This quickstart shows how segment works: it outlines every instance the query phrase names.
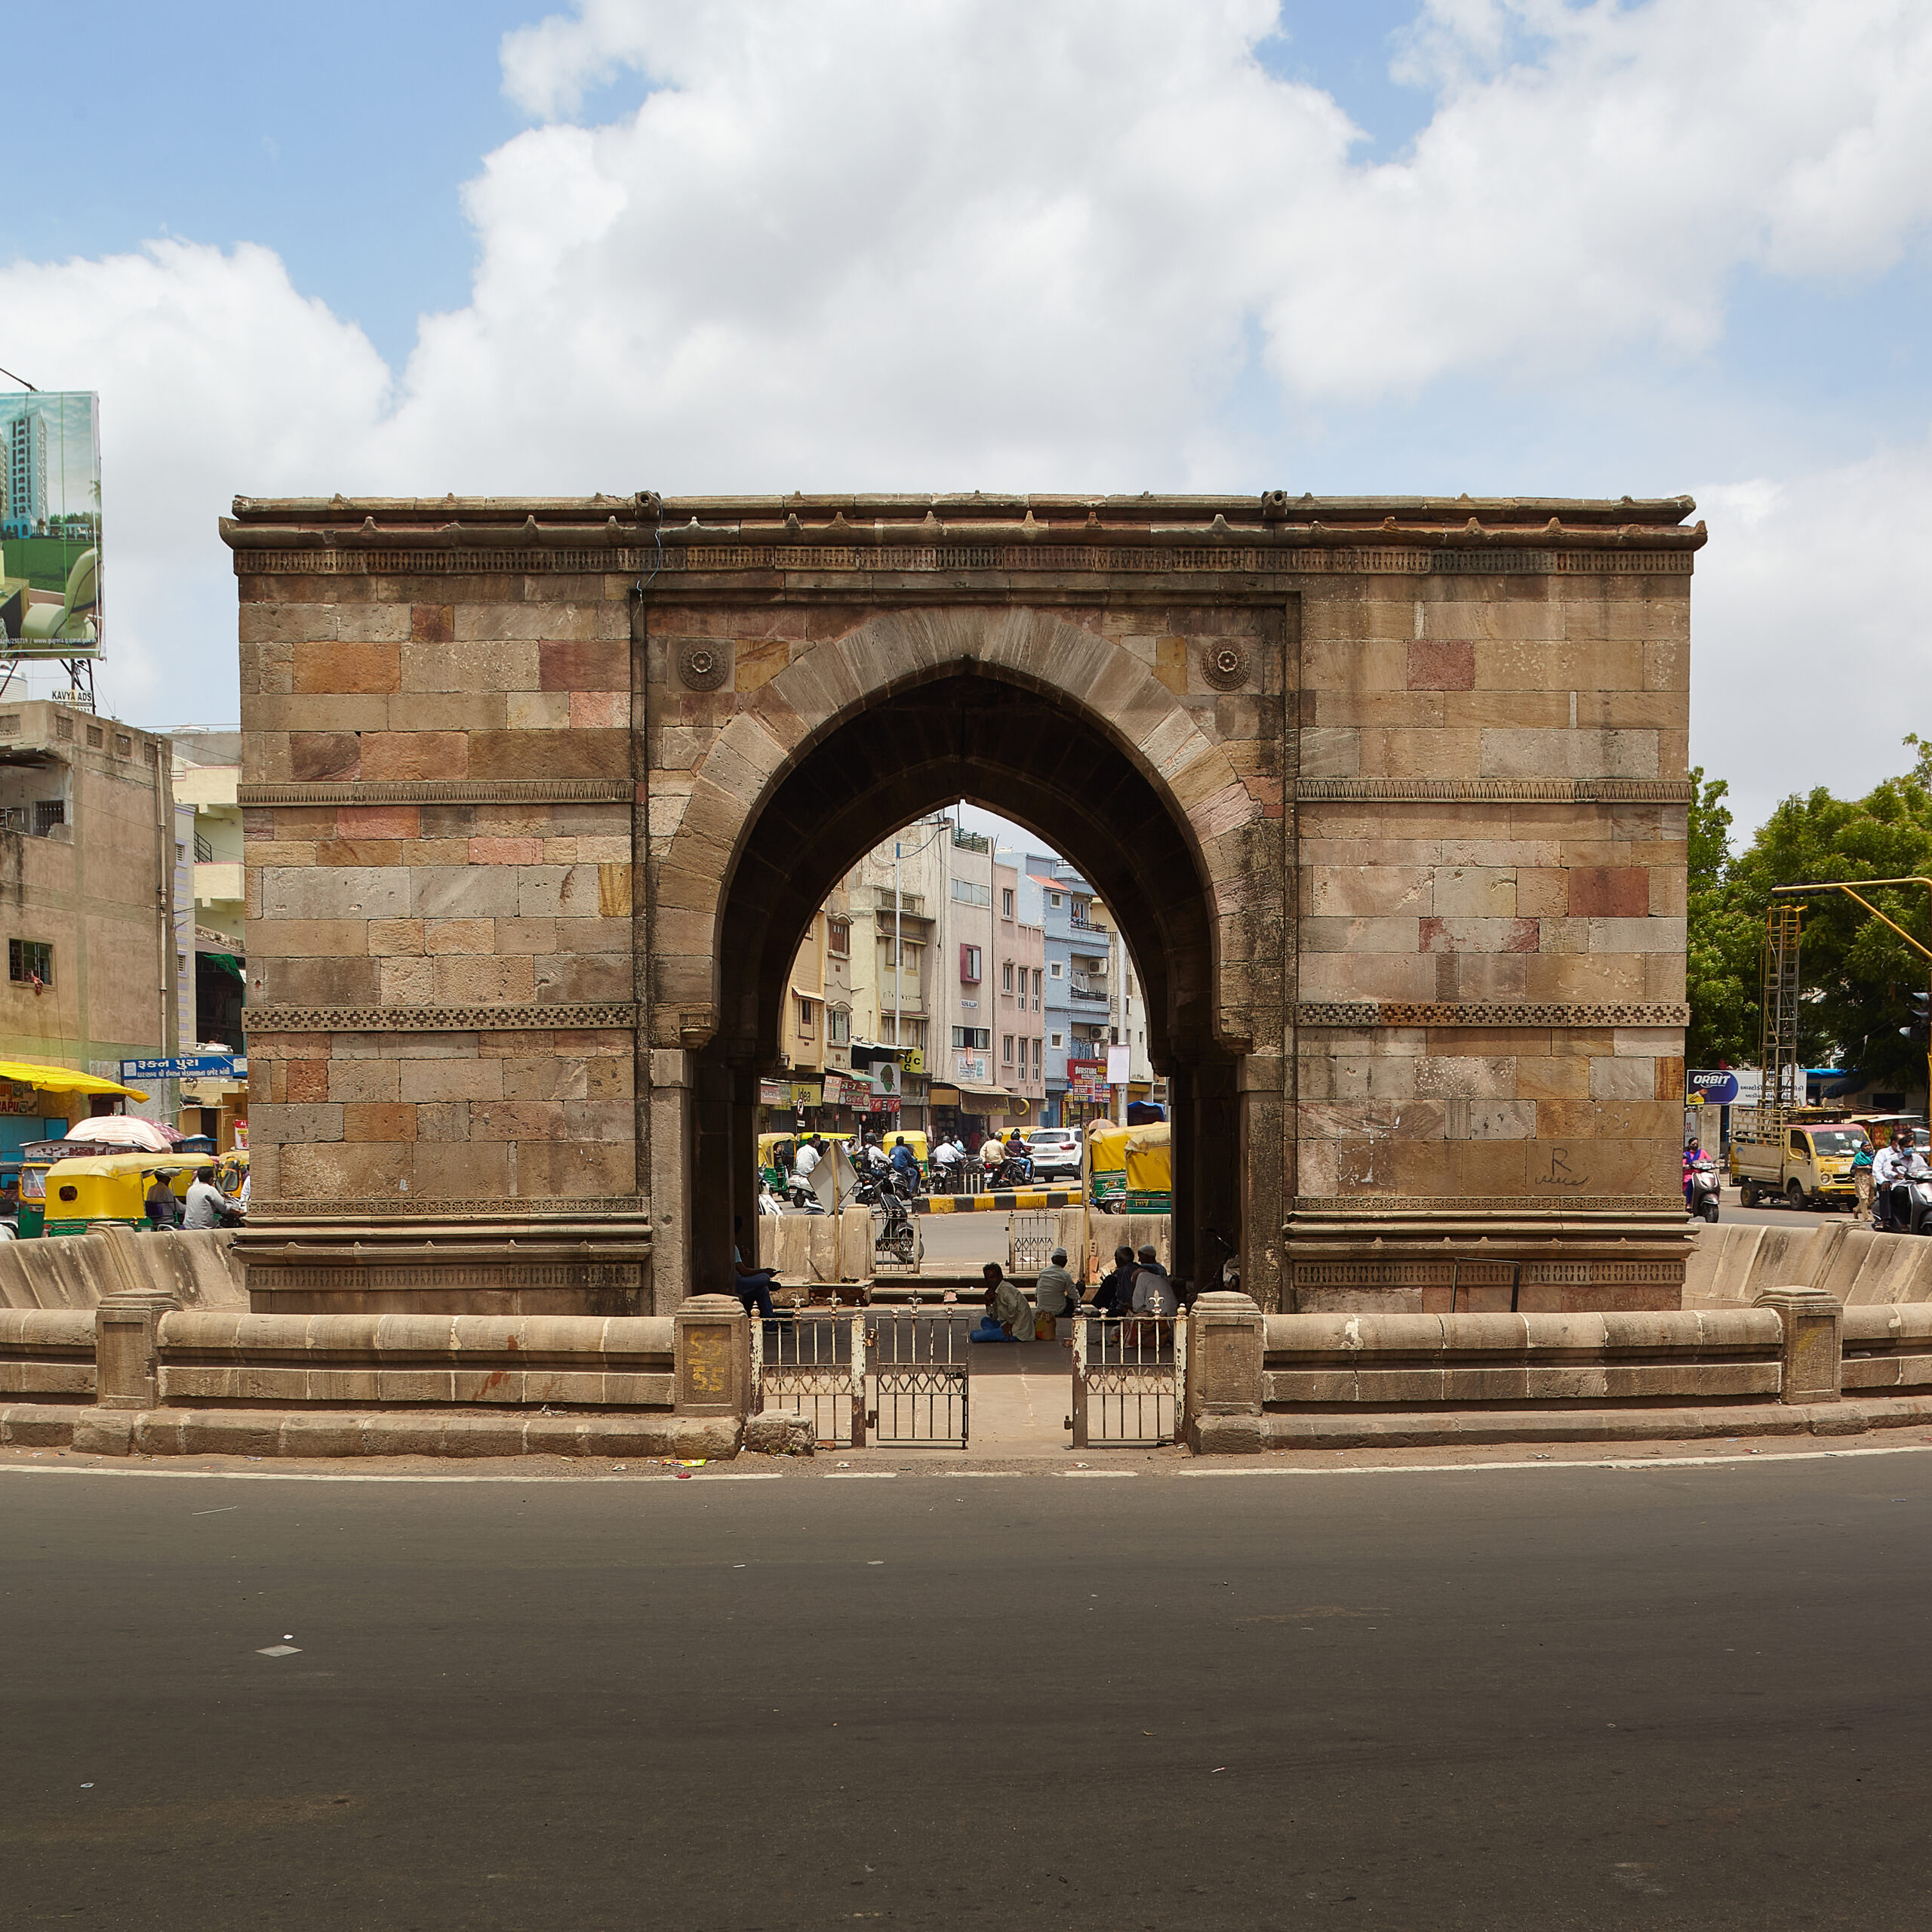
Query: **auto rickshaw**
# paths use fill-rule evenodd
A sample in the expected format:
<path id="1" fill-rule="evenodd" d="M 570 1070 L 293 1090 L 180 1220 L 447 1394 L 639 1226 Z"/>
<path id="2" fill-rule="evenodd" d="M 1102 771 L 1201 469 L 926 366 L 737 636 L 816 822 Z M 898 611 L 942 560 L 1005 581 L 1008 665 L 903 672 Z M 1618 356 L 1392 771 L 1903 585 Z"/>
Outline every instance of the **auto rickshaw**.
<path id="1" fill-rule="evenodd" d="M 178 1199 L 184 1200 L 195 1172 L 211 1164 L 207 1155 L 125 1150 L 112 1155 L 83 1156 L 59 1161 L 45 1171 L 45 1234 L 49 1237 L 86 1233 L 103 1226 L 120 1225 L 143 1230 L 152 1229 L 145 1199 L 155 1176 L 163 1175 Z"/>
<path id="2" fill-rule="evenodd" d="M 1126 1168 L 1126 1152 L 1128 1135 L 1134 1131 L 1110 1122 L 1097 1121 L 1090 1127 L 1084 1138 L 1083 1166 L 1088 1201 L 1094 1208 L 1111 1214 L 1127 1211 L 1128 1182 Z"/>
<path id="3" fill-rule="evenodd" d="M 1091 1204 L 1106 1211 L 1118 1213 L 1170 1213 L 1172 1208 L 1171 1127 L 1166 1123 L 1127 1127 L 1103 1122 L 1094 1124 L 1085 1137 L 1086 1175 Z"/>
<path id="4" fill-rule="evenodd" d="M 1166 1214 L 1172 1211 L 1173 1194 L 1171 1125 L 1163 1123 L 1128 1128 L 1125 1157 L 1128 1212 L 1136 1214 Z"/>

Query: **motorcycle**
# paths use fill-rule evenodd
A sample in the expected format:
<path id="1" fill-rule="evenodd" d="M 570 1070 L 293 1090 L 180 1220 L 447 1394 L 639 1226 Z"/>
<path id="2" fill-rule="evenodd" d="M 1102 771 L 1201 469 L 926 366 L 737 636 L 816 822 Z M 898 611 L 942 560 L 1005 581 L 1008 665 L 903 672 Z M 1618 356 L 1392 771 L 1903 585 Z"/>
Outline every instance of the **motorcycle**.
<path id="1" fill-rule="evenodd" d="M 1687 1214 L 1713 1224 L 1718 1221 L 1721 1180 L 1715 1163 L 1706 1155 L 1685 1163 L 1683 1177 L 1683 1189 Z"/>
<path id="2" fill-rule="evenodd" d="M 794 1208 L 803 1210 L 808 1213 L 824 1214 L 826 1211 L 808 1177 L 794 1171 L 786 1177 L 784 1192 Z"/>
<path id="3" fill-rule="evenodd" d="M 888 1186 L 878 1190 L 874 1229 L 875 1259 L 906 1266 L 912 1265 L 918 1258 L 920 1244 L 918 1227 L 897 1188 Z"/>
<path id="4" fill-rule="evenodd" d="M 1030 1185 L 1032 1180 L 1032 1164 L 1024 1157 L 1008 1156 L 989 1177 L 989 1186 L 995 1189 L 1013 1189 Z"/>

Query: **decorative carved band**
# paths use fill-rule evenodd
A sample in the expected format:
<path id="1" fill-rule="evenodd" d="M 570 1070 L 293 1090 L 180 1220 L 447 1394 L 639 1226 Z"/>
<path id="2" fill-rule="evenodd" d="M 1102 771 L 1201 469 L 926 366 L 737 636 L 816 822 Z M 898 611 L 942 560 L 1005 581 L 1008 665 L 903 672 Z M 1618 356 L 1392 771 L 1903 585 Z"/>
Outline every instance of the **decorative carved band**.
<path id="1" fill-rule="evenodd" d="M 405 1266 L 324 1263 L 306 1266 L 272 1266 L 251 1259 L 248 1263 L 251 1291 L 402 1292 L 413 1291 L 638 1290 L 644 1285 L 641 1262 L 488 1264 L 451 1258 Z"/>
<path id="2" fill-rule="evenodd" d="M 1288 782 L 1286 795 L 1303 802 L 1334 800 L 1401 802 L 1648 803 L 1686 804 L 1692 801 L 1694 789 L 1688 780 L 1646 780 L 1618 779 L 1527 780 L 1303 779 Z"/>
<path id="3" fill-rule="evenodd" d="M 292 1198 L 257 1203 L 249 1217 L 251 1236 L 294 1221 L 343 1223 L 373 1220 L 390 1223 L 398 1220 L 429 1223 L 460 1220 L 466 1224 L 526 1223 L 534 1221 L 640 1220 L 646 1224 L 641 1232 L 648 1238 L 651 1203 L 647 1197 L 627 1196 L 583 1198 L 447 1198 L 411 1195 L 361 1198 Z"/>
<path id="4" fill-rule="evenodd" d="M 620 544 L 608 549 L 433 547 L 435 534 L 425 532 L 423 546 L 347 549 L 321 540 L 311 547 L 255 549 L 243 540 L 234 549 L 237 575 L 461 576 L 552 574 L 632 575 L 785 571 L 920 574 L 980 571 L 1201 572 L 1284 574 L 1426 574 L 1440 571 L 1494 574 L 1690 574 L 1692 534 L 1676 530 L 1644 533 L 1644 547 L 1547 550 L 1502 549 L 1478 544 L 1444 549 L 1337 544 L 1335 532 L 1289 531 L 1278 547 L 1233 543 L 1120 547 L 1044 541 L 987 545 L 903 545 L 668 543 L 663 549 Z M 1577 531 L 1573 540 L 1601 540 L 1614 533 Z M 379 533 L 394 544 L 406 533 Z M 1683 547 L 1648 547 L 1661 541 Z"/>
<path id="5" fill-rule="evenodd" d="M 1531 1214 L 1563 1219 L 1581 1214 L 1638 1212 L 1683 1217 L 1681 1195 L 1562 1195 L 1549 1194 L 1501 1197 L 1358 1195 L 1294 1198 L 1295 1215 L 1359 1220 L 1381 1216 L 1423 1214 L 1460 1220 L 1500 1214 Z"/>
<path id="6" fill-rule="evenodd" d="M 636 789 L 630 780 L 559 779 L 534 780 L 475 780 L 244 783 L 237 787 L 238 802 L 242 806 L 285 807 L 400 804 L 478 804 L 631 802 Z"/>
<path id="7" fill-rule="evenodd" d="M 521 1031 L 631 1029 L 640 1024 L 641 1008 L 634 1001 L 575 1004 L 488 1004 L 438 1006 L 251 1006 L 244 1012 L 245 1026 L 251 1035 L 271 1033 Z"/>
<path id="8" fill-rule="evenodd" d="M 1303 1260 L 1292 1263 L 1292 1282 L 1298 1288 L 1417 1287 L 1459 1286 L 1464 1288 L 1512 1286 L 1623 1286 L 1681 1284 L 1686 1263 L 1679 1258 L 1640 1261 L 1592 1260 L 1561 1262 L 1480 1260 L 1453 1256 L 1428 1260 Z"/>
<path id="9" fill-rule="evenodd" d="M 1689 1008 L 1684 1003 L 1647 1002 L 1612 1003 L 1405 1002 L 1368 1001 L 1350 1002 L 1301 1002 L 1295 1008 L 1296 1023 L 1308 1026 L 1579 1029 L 1605 1028 L 1684 1028 L 1690 1024 Z"/>

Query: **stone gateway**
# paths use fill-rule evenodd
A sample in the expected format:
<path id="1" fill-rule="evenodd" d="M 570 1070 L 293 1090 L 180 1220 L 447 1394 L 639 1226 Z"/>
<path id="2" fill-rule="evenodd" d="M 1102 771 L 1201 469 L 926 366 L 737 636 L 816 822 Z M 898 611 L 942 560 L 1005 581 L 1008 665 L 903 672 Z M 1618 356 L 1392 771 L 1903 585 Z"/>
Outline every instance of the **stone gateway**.
<path id="1" fill-rule="evenodd" d="M 1225 1243 L 1266 1309 L 1541 1309 L 1676 1307 L 1688 1247 L 1676 1167 L 1683 1088 L 1689 587 L 1703 531 L 1688 503 L 952 497 L 238 501 L 223 525 L 240 589 L 254 1223 L 242 1244 L 257 1309 L 665 1313 L 729 1283 L 734 1217 L 752 1213 L 758 1077 L 774 1069 L 789 963 L 816 907 L 857 856 L 906 820 L 963 797 L 1022 822 L 1075 860 L 1115 912 L 1146 980 L 1150 1054 L 1173 1096 L 1176 1273 L 1218 1269 Z"/>

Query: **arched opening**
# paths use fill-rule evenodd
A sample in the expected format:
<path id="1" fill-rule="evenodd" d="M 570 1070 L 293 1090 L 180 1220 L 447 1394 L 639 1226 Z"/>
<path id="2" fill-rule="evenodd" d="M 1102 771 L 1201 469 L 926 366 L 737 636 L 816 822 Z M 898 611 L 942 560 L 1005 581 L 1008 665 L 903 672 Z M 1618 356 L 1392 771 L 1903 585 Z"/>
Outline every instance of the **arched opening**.
<path id="1" fill-rule="evenodd" d="M 953 664 L 870 703 L 800 749 L 747 823 L 721 899 L 717 937 L 718 1026 L 697 1067 L 691 1186 L 693 1286 L 721 1288 L 734 1216 L 751 1211 L 758 1078 L 777 1063 L 781 1013 L 795 948 L 830 889 L 861 855 L 896 828 L 962 798 L 1025 826 L 1078 866 L 1117 920 L 1144 985 L 1149 1058 L 1168 1081 L 1174 1137 L 1174 1267 L 1183 1276 L 1221 1257 L 1202 1254 L 1201 1231 L 1210 1228 L 1238 1253 L 1246 1236 L 1236 1054 L 1217 1033 L 1217 909 L 1189 825 L 1163 789 L 1100 721 L 1060 693 L 979 664 Z"/>

